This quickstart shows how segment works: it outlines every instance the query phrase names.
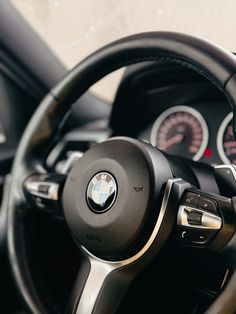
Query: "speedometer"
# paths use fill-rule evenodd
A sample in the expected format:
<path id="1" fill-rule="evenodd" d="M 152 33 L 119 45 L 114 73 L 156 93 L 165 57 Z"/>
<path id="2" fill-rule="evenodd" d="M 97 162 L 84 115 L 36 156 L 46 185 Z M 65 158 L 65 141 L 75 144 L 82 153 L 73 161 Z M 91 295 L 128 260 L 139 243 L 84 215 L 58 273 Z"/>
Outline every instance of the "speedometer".
<path id="1" fill-rule="evenodd" d="M 225 118 L 222 123 L 219 129 L 217 139 L 217 146 L 219 154 L 223 162 L 227 164 L 230 163 L 236 164 L 236 142 L 234 137 L 233 130 L 232 120 L 233 114 L 229 113 Z"/>
<path id="2" fill-rule="evenodd" d="M 192 108 L 185 106 L 175 106 L 165 111 L 158 117 L 153 126 L 151 133 L 151 139 L 150 137 L 151 144 L 168 153 L 174 155 L 176 155 L 195 160 L 199 160 L 202 156 L 206 148 L 208 141 L 209 134 L 208 133 L 208 129 L 205 121 L 201 114 L 196 110 Z"/>

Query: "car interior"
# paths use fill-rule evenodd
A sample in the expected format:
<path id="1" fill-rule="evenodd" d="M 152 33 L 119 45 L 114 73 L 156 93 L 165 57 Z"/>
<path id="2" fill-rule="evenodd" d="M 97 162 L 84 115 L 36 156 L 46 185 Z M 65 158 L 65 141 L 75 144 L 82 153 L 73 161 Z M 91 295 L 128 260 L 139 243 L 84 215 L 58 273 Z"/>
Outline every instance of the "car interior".
<path id="1" fill-rule="evenodd" d="M 236 58 L 234 54 L 205 39 L 173 32 L 153 32 L 134 35 L 113 42 L 93 53 L 69 71 L 8 0 L 0 3 L 0 211 L 0 313 L 20 314 L 25 313 L 187 313 L 236 313 L 236 240 L 235 236 L 236 224 Z M 121 67 L 125 67 L 113 103 L 109 102 L 91 92 L 90 87 L 105 76 Z"/>

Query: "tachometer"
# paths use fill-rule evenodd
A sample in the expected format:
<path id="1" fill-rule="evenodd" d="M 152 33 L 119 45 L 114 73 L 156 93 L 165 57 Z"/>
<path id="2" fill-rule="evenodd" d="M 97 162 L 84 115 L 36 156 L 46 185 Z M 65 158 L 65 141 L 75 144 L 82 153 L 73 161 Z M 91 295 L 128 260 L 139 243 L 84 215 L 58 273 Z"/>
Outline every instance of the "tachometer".
<path id="1" fill-rule="evenodd" d="M 227 164 L 230 163 L 236 164 L 236 142 L 234 137 L 233 130 L 232 120 L 233 114 L 229 113 L 225 118 L 222 123 L 219 129 L 217 137 L 217 146 L 219 154 L 223 162 Z"/>
<path id="2" fill-rule="evenodd" d="M 185 106 L 175 106 L 165 111 L 158 117 L 153 126 L 151 133 L 151 139 L 150 137 L 151 144 L 168 153 L 184 157 L 195 160 L 199 160 L 202 156 L 206 148 L 208 141 L 209 134 L 208 133 L 208 129 L 205 121 L 201 114 L 196 110 L 192 108 Z"/>

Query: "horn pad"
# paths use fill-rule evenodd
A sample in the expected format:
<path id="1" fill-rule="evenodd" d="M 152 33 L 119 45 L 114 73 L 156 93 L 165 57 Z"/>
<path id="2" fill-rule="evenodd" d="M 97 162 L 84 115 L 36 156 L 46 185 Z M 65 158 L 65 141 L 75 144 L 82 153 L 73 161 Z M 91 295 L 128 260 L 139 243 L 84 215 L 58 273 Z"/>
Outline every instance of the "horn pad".
<path id="1" fill-rule="evenodd" d="M 99 257 L 112 260 L 122 259 L 133 255 L 144 245 L 151 233 L 158 217 L 164 188 L 167 181 L 172 175 L 168 162 L 160 151 L 147 144 L 128 138 L 115 138 L 96 145 L 85 153 L 83 157 L 76 163 L 68 176 L 63 193 L 63 207 L 68 224 L 78 242 L 91 252 Z"/>

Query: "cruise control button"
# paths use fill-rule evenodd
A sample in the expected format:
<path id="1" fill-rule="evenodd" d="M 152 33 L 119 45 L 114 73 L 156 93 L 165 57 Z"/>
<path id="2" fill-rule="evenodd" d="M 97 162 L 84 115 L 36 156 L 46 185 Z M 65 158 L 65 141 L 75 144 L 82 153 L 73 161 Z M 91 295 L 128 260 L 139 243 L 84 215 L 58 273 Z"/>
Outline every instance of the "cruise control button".
<path id="1" fill-rule="evenodd" d="M 201 196 L 199 199 L 198 208 L 204 210 L 211 211 L 209 212 L 217 213 L 217 204 L 214 200 L 204 197 Z"/>
<path id="2" fill-rule="evenodd" d="M 46 206 L 44 202 L 44 199 L 41 198 L 37 196 L 33 195 L 31 195 L 31 199 L 34 205 L 35 205 L 39 208 L 44 209 L 46 209 Z"/>
<path id="3" fill-rule="evenodd" d="M 52 174 L 48 175 L 37 174 L 30 177 L 25 181 L 24 186 L 24 191 L 27 198 L 33 207 L 41 209 L 48 211 L 57 216 L 61 216 L 62 211 L 61 200 L 61 195 L 64 184 L 66 177 L 65 175 Z"/>
<path id="4" fill-rule="evenodd" d="M 194 236 L 192 238 L 192 243 L 195 244 L 204 245 L 210 242 L 214 236 L 215 236 L 216 232 L 212 230 L 202 229 L 195 229 Z"/>
<path id="5" fill-rule="evenodd" d="M 44 194 L 48 195 L 50 186 L 49 185 L 41 184 L 40 186 L 39 184 L 38 191 L 38 192 Z"/>
<path id="6" fill-rule="evenodd" d="M 200 212 L 192 210 L 189 210 L 185 209 L 185 210 L 187 213 L 187 219 L 189 224 L 192 225 L 201 225 L 202 223 L 202 215 L 204 215 Z"/>
<path id="7" fill-rule="evenodd" d="M 210 243 L 210 242 L 217 233 L 217 231 L 208 229 L 200 229 L 188 227 L 178 227 L 177 230 L 177 237 L 180 243 L 184 244 L 182 245 L 192 246 L 190 245 L 197 246 L 206 245 Z"/>
<path id="8" fill-rule="evenodd" d="M 191 192 L 186 192 L 188 193 L 185 193 L 182 199 L 182 200 L 181 204 L 186 205 L 192 207 L 197 207 L 198 205 L 199 199 L 199 195 Z"/>
<path id="9" fill-rule="evenodd" d="M 177 237 L 180 241 L 181 242 L 185 244 L 191 244 L 193 239 L 194 231 L 195 230 L 185 227 L 178 227 L 177 230 Z"/>

